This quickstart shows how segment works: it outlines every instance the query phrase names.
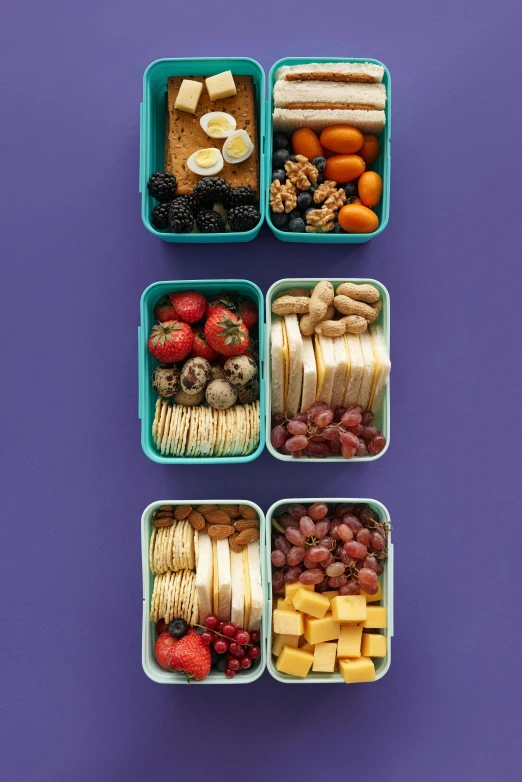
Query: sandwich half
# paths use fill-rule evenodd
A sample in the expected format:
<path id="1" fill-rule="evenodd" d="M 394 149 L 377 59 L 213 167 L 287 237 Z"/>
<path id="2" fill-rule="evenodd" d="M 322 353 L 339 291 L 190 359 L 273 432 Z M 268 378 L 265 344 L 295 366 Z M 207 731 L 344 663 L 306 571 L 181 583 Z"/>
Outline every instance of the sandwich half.
<path id="1" fill-rule="evenodd" d="M 369 408 L 376 417 L 381 411 L 385 391 L 388 381 L 391 369 L 391 364 L 383 332 L 381 326 L 374 322 L 369 328 L 375 360 L 375 372 L 373 386 L 369 403 Z"/>
<path id="2" fill-rule="evenodd" d="M 276 71 L 276 80 L 283 79 L 289 81 L 300 80 L 298 81 L 315 80 L 360 83 L 382 82 L 384 74 L 383 66 L 371 63 L 356 63 L 339 62 L 335 63 L 312 63 L 289 66 L 283 66 Z"/>
<path id="3" fill-rule="evenodd" d="M 287 344 L 288 388 L 285 403 L 285 411 L 288 416 L 292 417 L 299 412 L 300 408 L 303 374 L 303 342 L 298 320 L 296 314 L 284 315 L 284 326 L 286 333 Z"/>
<path id="4" fill-rule="evenodd" d="M 312 81 L 293 81 L 279 80 L 274 87 L 274 107 L 279 108 L 284 108 L 292 110 L 305 110 L 309 109 L 318 110 L 384 110 L 386 99 L 386 89 L 382 83 L 371 83 L 367 84 L 359 83 Z"/>
<path id="5" fill-rule="evenodd" d="M 379 136 L 385 127 L 385 112 L 381 110 L 374 110 L 352 109 L 348 110 L 326 109 L 297 109 L 275 108 L 273 114 L 273 125 L 275 131 L 291 134 L 296 130 L 303 127 L 307 127 L 319 133 L 326 127 L 339 124 L 348 125 L 358 128 L 362 133 L 369 133 Z"/>
<path id="6" fill-rule="evenodd" d="M 314 351 L 313 341 L 311 336 L 302 336 L 303 348 L 303 381 L 301 405 L 301 413 L 306 411 L 316 402 L 317 380 L 317 369 Z"/>
<path id="7" fill-rule="evenodd" d="M 284 349 L 283 326 L 282 319 L 276 316 L 272 316 L 271 331 L 271 379 L 272 413 L 284 413 L 285 407 L 285 360 Z"/>

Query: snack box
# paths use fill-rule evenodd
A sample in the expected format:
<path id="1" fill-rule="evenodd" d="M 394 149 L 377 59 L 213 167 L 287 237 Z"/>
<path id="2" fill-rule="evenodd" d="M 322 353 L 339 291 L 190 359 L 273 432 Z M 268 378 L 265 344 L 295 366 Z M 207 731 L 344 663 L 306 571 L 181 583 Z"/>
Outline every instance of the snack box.
<path id="1" fill-rule="evenodd" d="M 145 71 L 143 79 L 143 101 L 140 106 L 140 158 L 139 189 L 142 196 L 142 219 L 145 226 L 154 235 L 167 242 L 200 243 L 250 242 L 258 234 L 264 220 L 265 200 L 264 196 L 265 184 L 264 143 L 266 102 L 265 97 L 265 74 L 260 64 L 249 58 L 164 58 L 151 63 Z M 173 76 L 211 76 L 231 69 L 233 76 L 243 75 L 252 77 L 254 82 L 257 114 L 258 136 L 254 154 L 258 154 L 259 168 L 259 207 L 261 218 L 258 224 L 252 230 L 241 232 L 227 232 L 210 234 L 198 233 L 178 234 L 158 231 L 151 225 L 150 214 L 155 202 L 147 193 L 147 181 L 154 171 L 163 171 L 165 148 L 167 79 Z M 187 113 L 187 122 L 195 122 L 193 116 Z"/>
<path id="2" fill-rule="evenodd" d="M 258 457 L 265 446 L 265 428 L 263 424 L 265 413 L 265 388 L 263 372 L 264 350 L 263 306 L 263 295 L 258 286 L 247 280 L 223 280 L 162 281 L 151 284 L 142 294 L 140 305 L 140 325 L 138 329 L 139 391 L 139 417 L 141 421 L 141 440 L 143 451 L 151 460 L 163 464 L 219 464 L 248 462 Z M 208 297 L 218 295 L 224 288 L 247 296 L 257 305 L 259 313 L 259 324 L 251 333 L 259 342 L 260 425 L 260 437 L 258 447 L 252 453 L 241 456 L 201 457 L 186 457 L 164 456 L 157 450 L 152 435 L 152 424 L 154 419 L 156 396 L 151 387 L 150 377 L 157 363 L 147 348 L 148 337 L 155 322 L 154 313 L 154 306 L 163 295 L 173 291 L 196 290 Z"/>
<path id="3" fill-rule="evenodd" d="M 387 508 L 377 500 L 366 498 L 313 498 L 311 499 L 289 499 L 281 500 L 273 504 L 267 512 L 265 524 L 265 561 L 267 590 L 268 598 L 267 617 L 272 615 L 273 603 L 277 603 L 277 599 L 272 596 L 271 575 L 271 539 L 272 517 L 275 512 L 284 512 L 289 505 L 296 503 L 307 505 L 315 502 L 338 503 L 366 503 L 377 513 L 383 522 L 390 522 L 390 517 Z M 388 616 L 388 628 L 382 632 L 387 637 L 387 652 L 385 657 L 374 660 L 377 681 L 387 674 L 391 664 L 391 640 L 394 634 L 393 599 L 393 568 L 394 550 L 389 531 L 388 559 L 384 572 L 380 579 L 383 596 L 382 605 L 387 608 Z M 304 679 L 279 672 L 275 666 L 275 661 L 271 653 L 272 635 L 271 631 L 266 634 L 266 649 L 267 667 L 270 674 L 279 681 L 286 684 L 345 684 L 339 672 L 331 673 L 310 672 Z M 269 626 L 265 616 L 265 627 Z"/>
<path id="4" fill-rule="evenodd" d="M 142 666 L 145 673 L 150 679 L 160 684 L 187 684 L 187 679 L 184 674 L 165 671 L 158 663 L 154 655 L 154 645 L 156 638 L 154 623 L 149 619 L 150 603 L 153 591 L 154 578 L 149 565 L 149 544 L 152 531 L 151 522 L 154 510 L 161 505 L 172 504 L 179 505 L 183 504 L 196 505 L 201 503 L 210 504 L 241 504 L 251 506 L 258 514 L 260 521 L 260 555 L 262 583 L 266 588 L 266 560 L 263 549 L 264 542 L 263 535 L 264 515 L 259 506 L 247 500 L 215 500 L 205 499 L 203 500 L 162 500 L 151 503 L 143 512 L 141 522 L 141 543 L 142 565 L 143 600 L 142 635 Z M 266 666 L 266 648 L 264 637 L 267 631 L 268 601 L 265 600 L 264 614 L 261 625 L 261 655 L 251 669 L 242 672 L 229 681 L 222 673 L 213 671 L 201 682 L 192 681 L 192 684 L 249 684 L 261 676 Z"/>
<path id="5" fill-rule="evenodd" d="M 312 289 L 322 278 L 301 279 L 297 278 L 286 278 L 275 282 L 268 291 L 266 297 L 266 317 L 265 378 L 266 418 L 266 441 L 267 447 L 271 454 L 278 459 L 288 462 L 308 463 L 313 462 L 336 462 L 355 463 L 368 462 L 378 459 L 386 453 L 390 442 L 390 398 L 389 379 L 386 387 L 381 414 L 376 418 L 374 423 L 381 429 L 382 434 L 386 439 L 386 447 L 376 456 L 355 457 L 350 460 L 345 459 L 341 456 L 332 456 L 325 458 L 319 458 L 305 457 L 298 459 L 281 454 L 272 446 L 270 438 L 271 426 L 271 348 L 270 341 L 272 317 L 271 304 L 278 295 L 282 295 L 284 291 L 294 287 L 302 287 Z M 383 305 L 382 309 L 376 322 L 381 325 L 389 354 L 390 348 L 390 298 L 387 288 L 381 283 L 376 280 L 368 278 L 329 278 L 334 287 L 343 282 L 352 282 L 357 284 L 370 283 L 379 289 Z"/>

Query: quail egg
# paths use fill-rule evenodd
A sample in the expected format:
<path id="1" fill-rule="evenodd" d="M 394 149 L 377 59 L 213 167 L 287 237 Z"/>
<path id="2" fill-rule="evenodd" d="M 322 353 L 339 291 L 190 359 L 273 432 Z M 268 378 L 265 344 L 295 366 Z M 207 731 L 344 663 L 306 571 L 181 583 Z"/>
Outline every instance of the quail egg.
<path id="1" fill-rule="evenodd" d="M 236 130 L 228 136 L 223 146 L 223 156 L 226 162 L 230 164 L 237 164 L 247 159 L 252 153 L 254 149 L 254 145 L 251 140 L 249 134 L 244 130 Z"/>
<path id="2" fill-rule="evenodd" d="M 179 405 L 184 406 L 195 406 L 200 405 L 203 401 L 205 397 L 204 389 L 203 389 L 195 394 L 187 394 L 185 391 L 181 390 L 176 393 L 174 397 L 174 402 Z"/>
<path id="3" fill-rule="evenodd" d="M 210 380 L 221 379 L 226 379 L 225 376 L 224 370 L 222 365 L 218 363 L 211 363 L 211 375 Z"/>
<path id="4" fill-rule="evenodd" d="M 226 379 L 233 385 L 238 386 L 244 386 L 256 378 L 258 374 L 258 370 L 256 364 L 252 359 L 245 355 L 240 355 L 227 359 L 224 365 L 224 371 Z"/>
<path id="5" fill-rule="evenodd" d="M 194 357 L 187 360 L 184 364 L 181 370 L 180 377 L 181 389 L 189 395 L 196 394 L 203 390 L 210 378 L 211 374 L 211 370 L 210 363 L 205 359 L 201 357 Z"/>
<path id="6" fill-rule="evenodd" d="M 187 161 L 187 166 L 192 172 L 201 176 L 213 176 L 219 173 L 222 169 L 224 165 L 223 157 L 221 153 L 218 149 L 212 147 L 198 150 L 191 155 Z"/>
<path id="7" fill-rule="evenodd" d="M 172 397 L 180 388 L 180 373 L 177 365 L 159 365 L 152 375 L 151 381 L 153 390 L 160 396 L 166 398 Z"/>
<path id="8" fill-rule="evenodd" d="M 200 119 L 200 124 L 204 132 L 211 138 L 227 138 L 236 128 L 236 119 L 231 115 L 224 112 L 215 111 L 204 114 Z"/>
<path id="9" fill-rule="evenodd" d="M 237 386 L 238 400 L 243 404 L 251 404 L 256 401 L 259 397 L 259 383 L 257 379 L 253 380 L 245 386 Z"/>
<path id="10" fill-rule="evenodd" d="M 237 395 L 235 390 L 231 384 L 225 380 L 221 379 L 217 379 L 210 382 L 206 390 L 206 399 L 209 405 L 216 409 L 225 409 L 231 407 L 237 401 Z"/>

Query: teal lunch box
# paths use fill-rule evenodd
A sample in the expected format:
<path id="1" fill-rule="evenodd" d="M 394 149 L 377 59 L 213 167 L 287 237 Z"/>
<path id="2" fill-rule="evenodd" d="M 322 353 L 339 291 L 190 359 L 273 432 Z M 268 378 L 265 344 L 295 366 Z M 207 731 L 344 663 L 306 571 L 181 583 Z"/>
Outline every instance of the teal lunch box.
<path id="1" fill-rule="evenodd" d="M 140 305 L 140 325 L 138 329 L 139 391 L 139 417 L 141 421 L 141 442 L 144 453 L 152 460 L 161 464 L 216 464 L 248 462 L 258 457 L 265 446 L 265 428 L 263 424 L 265 416 L 264 349 L 263 293 L 255 284 L 246 280 L 221 280 L 182 280 L 157 282 L 150 285 L 142 295 Z M 151 376 L 158 363 L 148 351 L 147 342 L 152 328 L 156 323 L 154 308 L 158 301 L 170 291 L 197 290 L 208 298 L 216 296 L 225 289 L 248 297 L 257 305 L 259 316 L 259 323 L 251 332 L 254 339 L 258 339 L 259 355 L 258 363 L 260 392 L 260 429 L 259 444 L 254 452 L 241 456 L 201 457 L 171 456 L 162 455 L 157 449 L 152 436 L 152 424 L 154 420 L 156 396 L 151 386 Z"/>

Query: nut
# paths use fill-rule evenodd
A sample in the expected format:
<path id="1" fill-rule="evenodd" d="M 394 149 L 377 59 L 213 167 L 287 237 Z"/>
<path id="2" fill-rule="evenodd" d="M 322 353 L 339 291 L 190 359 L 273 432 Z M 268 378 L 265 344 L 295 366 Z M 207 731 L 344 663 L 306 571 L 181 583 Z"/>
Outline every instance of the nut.
<path id="1" fill-rule="evenodd" d="M 336 313 L 335 306 L 334 308 L 333 304 L 329 304 L 325 315 L 324 320 L 333 320 L 334 317 Z"/>
<path id="2" fill-rule="evenodd" d="M 178 521 L 187 519 L 193 508 L 189 505 L 179 505 L 174 507 L 174 518 Z"/>
<path id="3" fill-rule="evenodd" d="M 257 519 L 258 517 L 257 511 L 249 505 L 243 505 L 239 504 L 239 509 L 241 517 L 245 519 Z"/>
<path id="4" fill-rule="evenodd" d="M 323 209 L 329 209 L 337 211 L 346 203 L 346 194 L 345 189 L 341 188 L 333 191 L 329 196 L 323 203 Z"/>
<path id="5" fill-rule="evenodd" d="M 307 297 L 288 296 L 284 296 L 277 299 L 272 303 L 272 312 L 273 312 L 279 315 L 294 314 L 303 314 L 308 312 L 311 300 Z"/>
<path id="6" fill-rule="evenodd" d="M 316 209 L 308 212 L 306 216 L 307 223 L 306 230 L 308 232 L 328 232 L 334 229 L 335 213 L 330 209 Z"/>
<path id="7" fill-rule="evenodd" d="M 318 323 L 315 327 L 315 332 L 322 335 L 330 337 L 335 337 L 340 336 L 344 334 L 346 330 L 346 324 L 341 320 L 336 321 L 332 320 L 325 320 Z"/>
<path id="8" fill-rule="evenodd" d="M 234 534 L 235 530 L 231 525 L 215 524 L 208 527 L 208 535 L 213 539 L 224 539 L 229 537 Z"/>
<path id="9" fill-rule="evenodd" d="M 231 519 L 236 519 L 240 517 L 240 513 L 238 505 L 228 505 L 224 504 L 219 506 L 219 509 L 223 511 L 229 515 Z"/>
<path id="10" fill-rule="evenodd" d="M 379 314 L 383 307 L 383 303 L 382 300 L 378 300 L 378 301 L 371 305 L 373 309 L 375 309 Z"/>
<path id="11" fill-rule="evenodd" d="M 161 511 L 154 513 L 154 518 L 163 518 L 167 517 L 173 519 L 174 519 L 173 513 L 172 510 L 168 512 L 166 511 Z"/>
<path id="12" fill-rule="evenodd" d="M 234 522 L 234 527 L 238 532 L 242 532 L 246 529 L 255 528 L 259 528 L 259 521 L 255 519 L 240 519 Z"/>
<path id="13" fill-rule="evenodd" d="M 157 509 L 157 513 L 164 512 L 168 512 L 172 514 L 174 509 L 174 505 L 162 505 Z"/>
<path id="14" fill-rule="evenodd" d="M 334 299 L 334 305 L 339 312 L 346 315 L 359 315 L 363 317 L 370 323 L 375 321 L 378 316 L 378 312 L 374 308 L 367 304 L 350 298 L 344 295 L 337 295 Z"/>
<path id="15" fill-rule="evenodd" d="M 356 301 L 361 301 L 371 304 L 380 301 L 380 293 L 378 289 L 372 285 L 368 284 L 356 284 L 347 282 L 339 285 L 336 290 L 336 294 L 347 296 Z"/>
<path id="16" fill-rule="evenodd" d="M 196 505 L 196 510 L 204 515 L 209 512 L 213 511 L 218 510 L 218 506 L 216 505 L 198 505 L 197 507 Z"/>
<path id="17" fill-rule="evenodd" d="M 270 206 L 275 213 L 289 212 L 297 206 L 297 194 L 292 182 L 288 181 L 283 185 L 281 184 L 279 180 L 275 180 L 271 183 L 270 190 Z"/>
<path id="18" fill-rule="evenodd" d="M 189 522 L 194 529 L 200 531 L 204 528 L 206 523 L 203 515 L 196 510 L 192 510 L 188 517 Z"/>
<path id="19" fill-rule="evenodd" d="M 160 528 L 172 526 L 174 523 L 174 519 L 171 515 L 170 517 L 158 518 L 154 518 L 152 522 L 152 526 L 156 528 Z"/>
<path id="20" fill-rule="evenodd" d="M 284 296 L 291 296 L 302 297 L 304 296 L 309 298 L 312 292 L 308 289 L 299 287 L 294 287 L 282 292 L 280 295 L 276 296 L 276 298 L 280 298 Z"/>
<path id="21" fill-rule="evenodd" d="M 307 190 L 311 185 L 315 183 L 318 177 L 318 169 L 310 163 L 306 157 L 302 155 L 296 155 L 296 162 L 289 161 L 285 164 L 285 168 L 288 180 L 300 190 Z"/>
<path id="22" fill-rule="evenodd" d="M 229 514 L 221 510 L 216 510 L 204 514 L 206 522 L 211 525 L 218 524 L 231 524 L 231 518 Z"/>
<path id="23" fill-rule="evenodd" d="M 313 199 L 316 204 L 320 204 L 324 201 L 337 190 L 337 183 L 332 180 L 327 180 L 319 185 L 315 191 L 313 195 Z"/>
<path id="24" fill-rule="evenodd" d="M 310 336 L 314 333 L 316 322 L 313 322 L 310 315 L 304 315 L 300 320 L 299 324 L 300 328 L 302 334 L 306 336 Z"/>
<path id="25" fill-rule="evenodd" d="M 315 327 L 316 324 L 325 319 L 327 314 L 328 306 L 332 303 L 334 296 L 334 290 L 332 284 L 327 281 L 320 281 L 313 289 L 310 303 L 309 312 L 310 320 L 305 323 L 305 327 L 306 331 L 301 332 L 306 334 L 309 328 Z M 320 212 L 323 210 L 313 210 L 309 215 L 315 212 Z M 313 329 L 309 333 L 313 333 Z"/>
<path id="26" fill-rule="evenodd" d="M 345 333 L 359 334 L 367 330 L 368 324 L 365 318 L 359 315 L 351 315 L 341 318 L 339 322 L 345 322 Z"/>
<path id="27" fill-rule="evenodd" d="M 246 529 L 239 533 L 235 541 L 237 545 L 247 545 L 259 539 L 259 530 L 254 528 Z"/>
<path id="28" fill-rule="evenodd" d="M 237 541 L 239 535 L 237 532 L 228 538 L 228 540 L 230 549 L 236 553 L 241 553 L 244 547 L 242 544 L 238 544 Z"/>

